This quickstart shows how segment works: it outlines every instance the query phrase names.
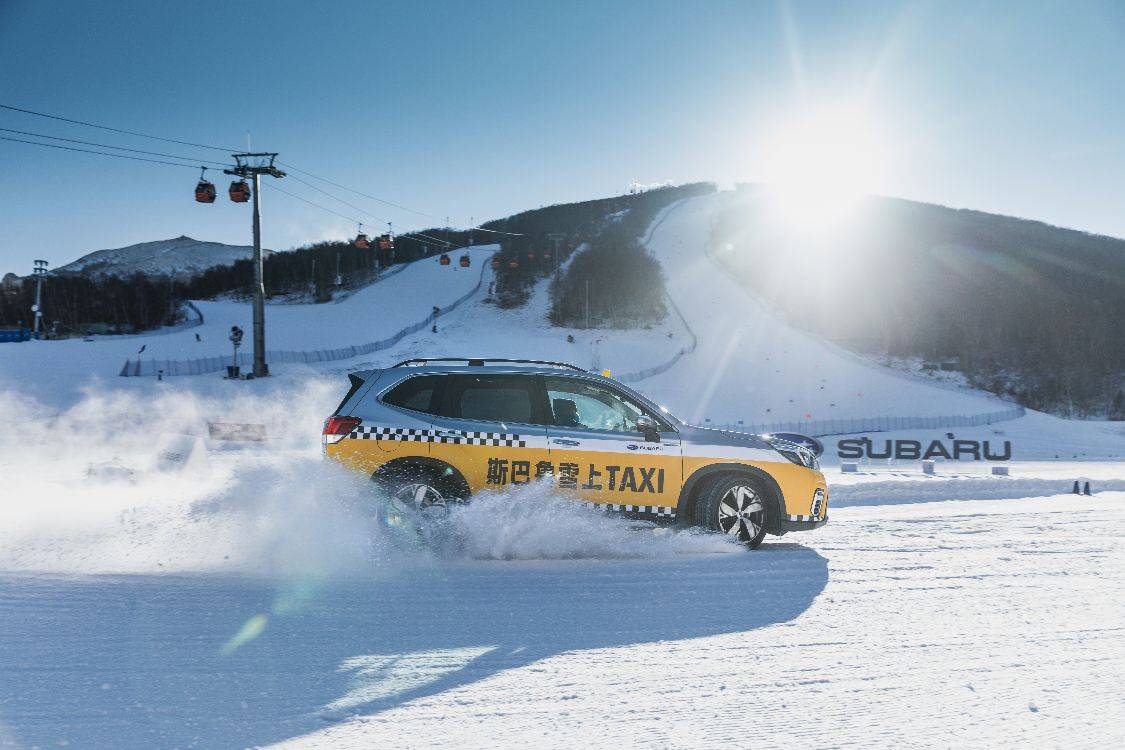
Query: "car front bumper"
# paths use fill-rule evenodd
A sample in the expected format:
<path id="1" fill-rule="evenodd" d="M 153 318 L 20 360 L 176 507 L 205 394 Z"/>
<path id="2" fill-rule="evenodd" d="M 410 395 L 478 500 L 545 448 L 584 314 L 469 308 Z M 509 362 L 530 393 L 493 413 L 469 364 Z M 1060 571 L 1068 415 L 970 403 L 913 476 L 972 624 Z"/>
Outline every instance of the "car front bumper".
<path id="1" fill-rule="evenodd" d="M 824 525 L 828 522 L 828 516 L 826 515 L 822 518 L 817 519 L 810 516 L 789 516 L 781 521 L 780 528 L 782 533 L 793 531 L 803 531 L 816 529 Z"/>

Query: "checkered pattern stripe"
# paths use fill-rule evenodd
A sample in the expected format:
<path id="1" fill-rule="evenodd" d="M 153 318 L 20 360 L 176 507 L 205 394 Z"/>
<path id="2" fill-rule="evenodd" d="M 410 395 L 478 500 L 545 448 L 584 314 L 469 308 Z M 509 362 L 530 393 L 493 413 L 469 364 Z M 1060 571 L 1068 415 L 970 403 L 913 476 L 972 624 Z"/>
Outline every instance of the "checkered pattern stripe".
<path id="1" fill-rule="evenodd" d="M 371 427 L 358 426 L 348 437 L 355 439 L 377 439 L 410 442 L 433 442 L 432 431 L 427 429 L 413 428 Z"/>
<path id="2" fill-rule="evenodd" d="M 802 522 L 807 522 L 816 521 L 820 520 L 819 516 L 807 515 L 788 515 L 787 518 L 789 521 Z"/>
<path id="3" fill-rule="evenodd" d="M 411 442 L 419 442 L 507 447 L 526 447 L 526 440 L 517 434 L 511 434 L 484 432 L 471 432 L 444 430 L 440 431 L 422 428 L 369 427 L 359 426 L 348 435 L 351 439 L 369 439 Z"/>
<path id="4" fill-rule="evenodd" d="M 442 442 L 448 440 L 457 444 L 496 446 L 517 447 L 526 447 L 526 441 L 520 439 L 520 435 L 486 432 L 462 432 L 463 438 L 438 438 Z"/>
<path id="5" fill-rule="evenodd" d="M 584 502 L 583 505 L 588 508 L 599 509 L 608 511 L 629 512 L 660 516 L 660 517 L 674 518 L 676 514 L 675 508 L 660 506 L 630 505 L 624 504 Z"/>
<path id="6" fill-rule="evenodd" d="M 402 428 L 371 426 L 359 426 L 348 436 L 351 438 L 368 440 L 366 439 L 414 442 L 433 442 L 433 435 L 432 430 L 424 428 Z"/>

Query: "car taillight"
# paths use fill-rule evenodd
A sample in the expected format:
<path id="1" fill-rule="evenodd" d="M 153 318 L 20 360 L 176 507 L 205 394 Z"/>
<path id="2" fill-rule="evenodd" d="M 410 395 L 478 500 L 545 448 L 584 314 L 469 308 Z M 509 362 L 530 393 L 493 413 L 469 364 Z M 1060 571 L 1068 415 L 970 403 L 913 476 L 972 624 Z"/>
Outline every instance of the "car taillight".
<path id="1" fill-rule="evenodd" d="M 325 421 L 322 433 L 324 445 L 335 444 L 339 442 L 352 432 L 362 423 L 359 418 L 347 416 L 332 416 Z"/>

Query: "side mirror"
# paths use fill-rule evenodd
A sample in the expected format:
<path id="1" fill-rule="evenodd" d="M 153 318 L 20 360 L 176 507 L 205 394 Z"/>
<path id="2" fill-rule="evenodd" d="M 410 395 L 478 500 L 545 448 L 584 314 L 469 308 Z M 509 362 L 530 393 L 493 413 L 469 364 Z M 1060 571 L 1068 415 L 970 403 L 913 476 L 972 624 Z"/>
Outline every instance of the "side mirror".
<path id="1" fill-rule="evenodd" d="M 636 427 L 638 431 L 644 434 L 646 441 L 651 442 L 659 442 L 660 438 L 658 425 L 652 418 L 645 415 L 640 415 L 636 421 Z"/>

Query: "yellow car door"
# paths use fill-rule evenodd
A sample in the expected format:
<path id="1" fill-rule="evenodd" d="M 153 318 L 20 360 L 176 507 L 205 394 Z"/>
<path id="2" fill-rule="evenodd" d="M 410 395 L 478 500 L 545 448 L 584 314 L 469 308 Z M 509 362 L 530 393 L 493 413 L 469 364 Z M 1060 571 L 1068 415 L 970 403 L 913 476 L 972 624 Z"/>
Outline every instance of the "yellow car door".
<path id="1" fill-rule="evenodd" d="M 486 374 L 448 374 L 439 414 L 432 421 L 433 441 L 430 446 L 430 457 L 446 463 L 456 469 L 465 479 L 471 492 L 527 484 L 550 472 L 541 395 L 537 381 L 530 374 L 512 373 L 490 373 Z"/>
<path id="2" fill-rule="evenodd" d="M 674 428 L 665 418 L 621 391 L 604 382 L 578 376 L 543 376 L 550 421 L 546 428 L 550 455 L 559 489 L 573 493 L 585 501 L 607 506 L 611 509 L 661 516 L 674 515 L 683 481 L 680 438 Z"/>

